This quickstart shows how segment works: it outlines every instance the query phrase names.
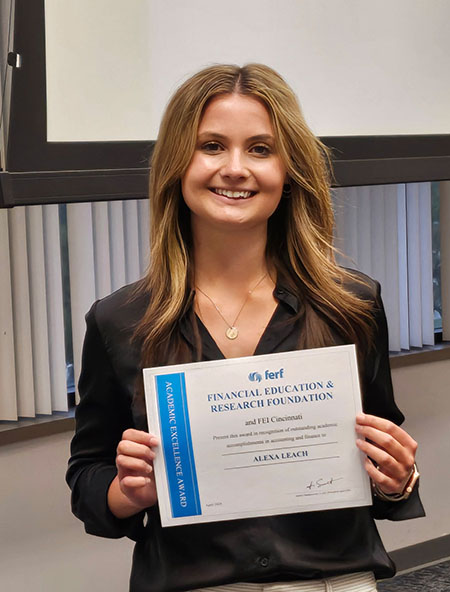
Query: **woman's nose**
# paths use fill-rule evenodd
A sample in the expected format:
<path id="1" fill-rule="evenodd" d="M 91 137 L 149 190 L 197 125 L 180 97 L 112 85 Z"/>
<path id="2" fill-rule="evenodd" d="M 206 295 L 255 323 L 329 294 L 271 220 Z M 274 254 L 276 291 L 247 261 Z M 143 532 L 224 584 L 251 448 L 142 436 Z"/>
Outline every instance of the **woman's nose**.
<path id="1" fill-rule="evenodd" d="M 245 155 L 239 150 L 229 151 L 226 155 L 226 159 L 223 164 L 222 171 L 222 175 L 226 177 L 235 178 L 239 178 L 246 177 L 250 174 L 246 166 Z"/>

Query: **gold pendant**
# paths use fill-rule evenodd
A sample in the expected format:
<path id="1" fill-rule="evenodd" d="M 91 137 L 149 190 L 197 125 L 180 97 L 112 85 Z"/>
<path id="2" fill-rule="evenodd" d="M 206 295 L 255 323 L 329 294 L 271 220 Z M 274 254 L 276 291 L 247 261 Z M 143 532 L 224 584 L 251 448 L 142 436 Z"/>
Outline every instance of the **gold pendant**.
<path id="1" fill-rule="evenodd" d="M 229 327 L 226 331 L 226 337 L 231 340 L 237 339 L 239 332 L 237 328 L 232 326 L 233 327 Z"/>

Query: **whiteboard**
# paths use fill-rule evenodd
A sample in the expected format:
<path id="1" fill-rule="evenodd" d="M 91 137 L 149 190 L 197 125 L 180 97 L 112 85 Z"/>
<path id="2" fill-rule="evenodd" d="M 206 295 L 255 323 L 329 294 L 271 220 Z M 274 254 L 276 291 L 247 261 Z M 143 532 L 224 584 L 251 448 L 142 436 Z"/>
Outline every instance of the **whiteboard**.
<path id="1" fill-rule="evenodd" d="M 52 142 L 103 141 L 143 141 L 156 139 L 161 115 L 171 94 L 192 73 L 212 63 L 235 63 L 262 62 L 278 70 L 297 93 L 307 121 L 318 136 L 416 134 L 450 134 L 450 0 L 255 0 L 229 0 L 222 2 L 201 0 L 45 0 L 47 112 L 47 140 Z"/>

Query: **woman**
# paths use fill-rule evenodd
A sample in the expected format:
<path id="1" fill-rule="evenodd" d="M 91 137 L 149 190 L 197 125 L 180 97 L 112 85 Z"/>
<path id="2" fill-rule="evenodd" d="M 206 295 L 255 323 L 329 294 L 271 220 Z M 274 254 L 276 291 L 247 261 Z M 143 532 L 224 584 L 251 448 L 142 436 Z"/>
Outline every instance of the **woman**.
<path id="1" fill-rule="evenodd" d="M 386 324 L 377 284 L 367 277 L 340 269 L 334 262 L 332 244 L 333 217 L 331 207 L 326 149 L 313 135 L 303 120 L 295 95 L 281 77 L 268 67 L 255 64 L 244 66 L 213 66 L 194 75 L 177 91 L 166 109 L 153 156 L 150 186 L 152 220 L 150 269 L 145 279 L 94 304 L 87 316 L 87 330 L 79 388 L 81 396 L 68 474 L 74 513 L 83 520 L 88 533 L 114 538 L 126 535 L 136 540 L 130 588 L 133 592 L 187 590 L 246 582 L 243 587 L 256 590 L 279 581 L 296 590 L 376 590 L 374 577 L 391 577 L 395 570 L 380 541 L 372 518 L 404 519 L 424 515 L 415 487 L 409 498 L 405 490 L 412 482 L 416 444 L 398 425 L 404 418 L 394 403 L 388 361 Z M 365 414 L 357 417 L 358 446 L 367 455 L 366 468 L 374 487 L 374 506 L 184 526 L 161 529 L 152 466 L 158 446 L 157 439 L 146 431 L 140 368 L 174 363 L 278 352 L 345 343 L 357 343 Z"/>

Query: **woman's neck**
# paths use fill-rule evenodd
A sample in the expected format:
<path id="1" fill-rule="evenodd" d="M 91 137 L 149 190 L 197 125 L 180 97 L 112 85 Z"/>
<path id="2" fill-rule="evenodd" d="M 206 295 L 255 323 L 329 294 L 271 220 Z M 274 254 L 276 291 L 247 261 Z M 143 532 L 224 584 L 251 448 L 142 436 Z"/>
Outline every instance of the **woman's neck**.
<path id="1" fill-rule="evenodd" d="M 266 255 L 266 245 L 267 239 L 266 232 L 261 232 L 261 229 L 247 229 L 243 231 L 227 232 L 211 228 L 213 229 L 204 229 L 200 232 L 194 232 L 194 250 L 195 284 L 202 289 L 220 289 L 225 287 L 230 291 L 247 291 L 266 273 L 272 274 L 268 266 Z"/>

